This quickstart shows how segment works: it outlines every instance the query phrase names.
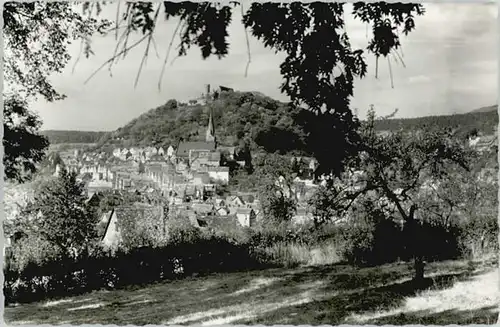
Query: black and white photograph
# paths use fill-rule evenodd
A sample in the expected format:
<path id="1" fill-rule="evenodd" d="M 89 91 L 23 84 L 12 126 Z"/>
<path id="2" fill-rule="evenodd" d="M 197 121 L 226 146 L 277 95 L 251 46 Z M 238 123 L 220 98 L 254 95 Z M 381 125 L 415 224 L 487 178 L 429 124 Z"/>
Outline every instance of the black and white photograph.
<path id="1" fill-rule="evenodd" d="M 499 321 L 498 146 L 498 5 L 494 2 L 250 2 L 8 1 L 3 3 L 3 267 L 4 323 L 10 325 L 300 325 L 446 325 L 495 324 Z"/>

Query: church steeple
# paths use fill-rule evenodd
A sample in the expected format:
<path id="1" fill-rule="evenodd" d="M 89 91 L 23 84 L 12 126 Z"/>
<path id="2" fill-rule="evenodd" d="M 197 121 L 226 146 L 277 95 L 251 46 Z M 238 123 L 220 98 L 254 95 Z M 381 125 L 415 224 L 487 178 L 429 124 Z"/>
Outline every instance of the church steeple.
<path id="1" fill-rule="evenodd" d="M 210 84 L 206 84 L 206 105 L 209 106 L 209 120 L 206 133 L 206 142 L 212 142 L 216 143 L 215 131 L 215 127 L 213 117 L 212 104 L 210 100 L 211 95 L 210 92 Z"/>
<path id="2" fill-rule="evenodd" d="M 212 111 L 212 108 L 210 108 L 209 122 L 208 123 L 206 134 L 206 142 L 216 142 L 215 132 L 215 128 Z"/>

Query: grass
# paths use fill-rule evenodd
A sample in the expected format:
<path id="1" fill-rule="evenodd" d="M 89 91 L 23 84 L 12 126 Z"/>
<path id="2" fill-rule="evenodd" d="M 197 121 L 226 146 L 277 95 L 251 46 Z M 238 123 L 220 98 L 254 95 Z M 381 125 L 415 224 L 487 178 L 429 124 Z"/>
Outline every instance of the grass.
<path id="1" fill-rule="evenodd" d="M 469 264 L 463 260 L 428 264 L 426 268 L 426 284 L 416 287 L 410 280 L 412 272 L 408 264 L 401 263 L 369 268 L 357 268 L 347 265 L 337 264 L 286 269 L 271 269 L 250 272 L 219 274 L 160 283 L 141 288 L 137 287 L 112 291 L 98 291 L 85 295 L 51 301 L 5 307 L 4 320 L 10 324 L 115 324 L 119 325 L 174 324 L 194 324 L 209 325 L 232 324 L 332 324 L 356 323 L 391 324 L 411 324 L 424 323 L 451 324 L 492 323 L 496 321 L 498 301 L 498 270 L 490 265 Z"/>
<path id="2" fill-rule="evenodd" d="M 265 252 L 271 259 L 276 261 L 281 266 L 291 267 L 301 265 L 318 265 L 333 264 L 340 261 L 340 258 L 336 250 L 336 245 L 332 242 L 325 242 L 316 246 L 309 246 L 304 244 L 293 242 L 278 242 L 267 248 L 266 248 Z"/>

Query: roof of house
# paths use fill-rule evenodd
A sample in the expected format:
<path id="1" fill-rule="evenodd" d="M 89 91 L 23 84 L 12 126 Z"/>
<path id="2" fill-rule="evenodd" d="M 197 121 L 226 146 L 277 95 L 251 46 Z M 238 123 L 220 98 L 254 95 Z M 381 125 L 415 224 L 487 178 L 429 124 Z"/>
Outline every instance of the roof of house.
<path id="1" fill-rule="evenodd" d="M 234 153 L 236 149 L 236 147 L 234 146 L 221 146 L 220 145 L 219 150 L 224 151 L 226 151 L 230 153 L 230 154 L 234 154 Z"/>
<path id="2" fill-rule="evenodd" d="M 125 218 L 130 219 L 139 220 L 143 218 L 147 215 L 160 215 L 162 211 L 160 207 L 151 205 L 144 203 L 134 203 L 134 205 L 118 206 L 114 209 L 116 213 L 118 219 L 123 219 Z"/>
<path id="3" fill-rule="evenodd" d="M 215 149 L 215 142 L 195 141 L 193 142 L 180 142 L 179 146 L 176 153 L 177 156 L 186 157 L 189 155 L 189 150 L 207 150 L 214 151 Z"/>
<path id="4" fill-rule="evenodd" d="M 209 183 L 210 181 L 210 175 L 209 177 L 208 173 L 202 173 L 198 172 L 193 174 L 193 178 L 200 178 L 203 184 L 204 183 Z"/>
<path id="5" fill-rule="evenodd" d="M 149 159 L 151 161 L 155 161 L 164 162 L 165 160 L 165 158 L 161 155 L 157 154 L 153 154 Z"/>
<path id="6" fill-rule="evenodd" d="M 245 204 L 245 201 L 239 196 L 233 195 L 226 197 L 226 202 L 232 202 L 230 203 L 241 202 L 243 204 Z"/>
<path id="7" fill-rule="evenodd" d="M 208 159 L 210 161 L 220 161 L 221 157 L 221 153 L 217 151 L 213 152 L 210 152 Z"/>
<path id="8" fill-rule="evenodd" d="M 251 208 L 237 208 L 236 211 L 237 214 L 251 214 L 252 210 L 255 214 L 255 211 Z"/>
<path id="9" fill-rule="evenodd" d="M 207 170 L 209 172 L 229 172 L 229 167 L 221 166 L 219 167 L 208 167 Z"/>
<path id="10" fill-rule="evenodd" d="M 86 172 L 86 173 L 81 174 L 77 177 L 83 180 L 87 180 L 87 181 L 92 179 L 92 175 L 90 173 Z"/>
<path id="11" fill-rule="evenodd" d="M 185 190 L 185 194 L 189 196 L 190 195 L 194 195 L 196 191 L 196 187 L 193 185 L 190 185 L 186 186 Z"/>
<path id="12" fill-rule="evenodd" d="M 112 210 L 108 211 L 108 212 L 103 214 L 100 221 L 101 224 L 105 224 L 105 227 L 103 231 L 102 230 L 102 235 L 99 235 L 103 240 L 109 228 L 111 221 L 111 219 L 115 211 L 115 209 Z"/>
<path id="13" fill-rule="evenodd" d="M 226 216 L 209 216 L 202 218 L 198 218 L 199 221 L 204 221 L 209 227 L 219 229 L 225 227 L 236 228 L 240 228 L 240 226 L 237 219 L 235 215 L 230 215 Z"/>
<path id="14" fill-rule="evenodd" d="M 192 206 L 192 208 L 195 212 L 200 213 L 207 213 L 211 212 L 214 208 L 215 207 L 211 204 L 201 203 L 194 203 Z"/>

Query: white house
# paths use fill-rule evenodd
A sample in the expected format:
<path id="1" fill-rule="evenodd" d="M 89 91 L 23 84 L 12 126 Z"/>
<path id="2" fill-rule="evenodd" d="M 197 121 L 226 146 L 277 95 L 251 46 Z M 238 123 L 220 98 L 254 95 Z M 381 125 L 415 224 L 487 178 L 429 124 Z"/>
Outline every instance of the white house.
<path id="1" fill-rule="evenodd" d="M 173 157 L 171 156 L 175 153 L 175 149 L 171 146 L 170 145 L 167 149 L 166 154 L 168 157 Z"/>
<path id="2" fill-rule="evenodd" d="M 208 169 L 208 173 L 209 177 L 215 181 L 220 182 L 226 185 L 229 181 L 229 168 L 227 167 L 209 167 Z"/>
<path id="3" fill-rule="evenodd" d="M 241 226 L 246 227 L 250 227 L 254 225 L 256 220 L 256 215 L 254 210 L 249 208 L 238 208 L 236 211 L 236 215 L 237 219 Z"/>

